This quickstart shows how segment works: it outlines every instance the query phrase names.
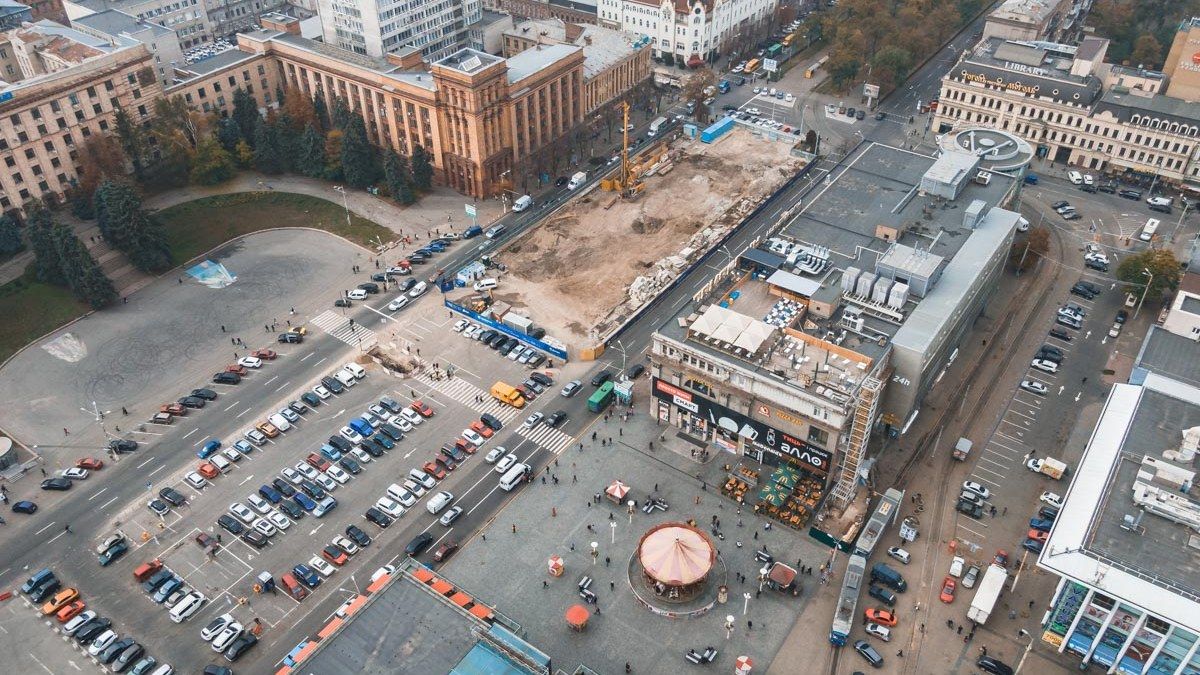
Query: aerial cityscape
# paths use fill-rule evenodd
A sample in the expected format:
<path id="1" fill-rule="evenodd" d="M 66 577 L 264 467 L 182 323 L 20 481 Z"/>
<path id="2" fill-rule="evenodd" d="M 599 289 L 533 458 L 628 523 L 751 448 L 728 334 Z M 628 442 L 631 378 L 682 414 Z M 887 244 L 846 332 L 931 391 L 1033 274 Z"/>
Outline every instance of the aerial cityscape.
<path id="1" fill-rule="evenodd" d="M 1200 1 L 1112 0 L 0 0 L 0 478 L 0 672 L 17 674 L 418 675 L 779 674 L 1200 675 L 1200 97 Z"/>

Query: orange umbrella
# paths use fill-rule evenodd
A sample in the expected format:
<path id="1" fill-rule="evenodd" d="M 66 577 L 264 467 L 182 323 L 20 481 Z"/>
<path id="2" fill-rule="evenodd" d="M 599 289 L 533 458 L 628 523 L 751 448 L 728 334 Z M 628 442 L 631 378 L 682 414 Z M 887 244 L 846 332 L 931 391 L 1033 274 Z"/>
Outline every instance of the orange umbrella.
<path id="1" fill-rule="evenodd" d="M 585 627 L 588 621 L 590 615 L 587 609 L 581 604 L 575 604 L 568 609 L 565 614 L 565 618 L 568 624 L 574 629 L 579 630 Z"/>

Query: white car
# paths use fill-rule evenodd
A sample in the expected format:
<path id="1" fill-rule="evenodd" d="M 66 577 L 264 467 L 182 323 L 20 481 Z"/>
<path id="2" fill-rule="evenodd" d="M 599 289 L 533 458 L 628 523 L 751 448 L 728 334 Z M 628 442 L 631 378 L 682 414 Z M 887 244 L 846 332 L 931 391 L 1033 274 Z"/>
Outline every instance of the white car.
<path id="1" fill-rule="evenodd" d="M 352 443 L 358 444 L 364 439 L 357 431 L 348 426 L 344 426 L 339 430 L 339 434 L 344 438 Z"/>
<path id="2" fill-rule="evenodd" d="M 292 424 L 290 420 L 284 416 L 283 411 L 270 415 L 266 420 L 275 427 L 280 432 L 287 432 L 292 428 Z M 291 413 L 292 417 L 297 417 L 295 413 L 285 408 L 284 411 Z"/>
<path id="3" fill-rule="evenodd" d="M 234 622 L 233 615 L 226 613 L 215 618 L 211 621 L 201 630 L 200 635 L 205 642 L 210 642 L 230 624 Z"/>
<path id="4" fill-rule="evenodd" d="M 200 490 L 207 486 L 208 482 L 205 478 L 195 471 L 191 471 L 184 475 L 184 482 L 195 489 Z"/>
<path id="5" fill-rule="evenodd" d="M 1048 388 L 1041 383 L 1033 380 L 1023 380 L 1020 384 L 1020 388 L 1026 391 L 1043 396 L 1048 393 Z"/>
<path id="6" fill-rule="evenodd" d="M 247 368 L 256 369 L 262 367 L 262 360 L 256 357 L 250 356 L 246 356 L 238 360 L 238 364 Z"/>
<path id="7" fill-rule="evenodd" d="M 231 446 L 221 450 L 220 454 L 231 461 L 236 462 L 240 460 L 245 456 L 232 446 Z"/>
<path id="8" fill-rule="evenodd" d="M 439 519 L 439 523 L 444 526 L 448 527 L 460 516 L 463 511 L 463 507 L 459 506 L 454 506 L 444 513 Z"/>
<path id="9" fill-rule="evenodd" d="M 314 556 L 308 563 L 309 567 L 315 570 L 323 576 L 327 578 L 333 575 L 336 571 L 336 567 L 324 559 L 319 556 Z"/>
<path id="10" fill-rule="evenodd" d="M 425 494 L 427 490 L 423 485 L 411 479 L 406 479 L 403 484 L 403 487 L 414 495 L 419 498 Z"/>
<path id="11" fill-rule="evenodd" d="M 382 497 L 375 503 L 375 507 L 382 511 L 394 519 L 400 518 L 405 512 L 404 507 L 394 500 L 387 497 Z"/>
<path id="12" fill-rule="evenodd" d="M 544 414 L 540 412 L 535 412 L 528 417 L 523 424 L 523 428 L 529 429 L 533 428 L 545 418 Z"/>
<path id="13" fill-rule="evenodd" d="M 317 477 L 313 480 L 328 492 L 334 492 L 340 485 L 330 477 L 324 473 L 318 473 Z"/>
<path id="14" fill-rule="evenodd" d="M 320 473 L 313 467 L 305 462 L 299 462 L 294 466 L 301 476 L 310 480 L 315 480 Z"/>
<path id="15" fill-rule="evenodd" d="M 281 531 L 288 529 L 293 522 L 286 516 L 281 513 L 273 511 L 265 516 L 275 527 Z"/>
<path id="16" fill-rule="evenodd" d="M 351 540 L 344 536 L 337 536 L 332 540 L 332 544 L 344 550 L 347 554 L 352 556 L 359 552 L 359 547 Z"/>
<path id="17" fill-rule="evenodd" d="M 401 295 L 388 303 L 387 310 L 392 311 L 396 311 L 401 309 L 409 303 L 409 299 L 406 295 Z"/>
<path id="18" fill-rule="evenodd" d="M 480 326 L 476 324 L 469 324 L 461 333 L 464 337 L 473 338 L 475 334 L 481 330 Z"/>
<path id="19" fill-rule="evenodd" d="M 241 634 L 243 627 L 239 622 L 233 621 L 225 626 L 212 640 L 212 650 L 219 653 L 223 651 Z"/>
<path id="20" fill-rule="evenodd" d="M 487 464 L 494 464 L 508 451 L 502 446 L 498 446 L 487 453 L 484 459 Z"/>
<path id="21" fill-rule="evenodd" d="M 373 459 L 370 454 L 366 453 L 361 447 L 355 446 L 350 451 L 350 455 L 361 464 L 370 463 Z"/>
<path id="22" fill-rule="evenodd" d="M 867 634 L 886 642 L 890 640 L 890 629 L 874 622 L 867 622 L 864 627 L 864 630 Z"/>
<path id="23" fill-rule="evenodd" d="M 270 504 L 265 500 L 256 494 L 252 494 L 247 497 L 247 501 L 254 510 L 261 514 L 265 514 L 271 512 L 272 509 Z"/>
<path id="24" fill-rule="evenodd" d="M 418 298 L 426 292 L 428 288 L 428 284 L 426 282 L 422 281 L 413 286 L 408 292 L 408 296 L 413 299 Z"/>
<path id="25" fill-rule="evenodd" d="M 422 485 L 426 490 L 431 489 L 436 486 L 437 482 L 432 476 L 419 469 L 411 469 L 408 474 L 409 479 Z"/>
<path id="26" fill-rule="evenodd" d="M 349 481 L 350 477 L 343 469 L 336 465 L 331 465 L 325 472 L 326 475 L 341 484 L 345 484 Z"/>
<path id="27" fill-rule="evenodd" d="M 486 442 L 485 439 L 473 430 L 469 429 L 464 429 L 461 434 L 466 440 L 478 447 L 483 445 Z"/>
<path id="28" fill-rule="evenodd" d="M 392 484 L 387 490 L 387 496 L 399 502 L 405 509 L 410 508 L 417 503 L 417 497 L 403 488 L 403 487 L 397 484 Z"/>
<path id="29" fill-rule="evenodd" d="M 250 429 L 243 433 L 245 438 L 256 445 L 264 445 L 268 439 L 264 434 L 256 429 Z"/>
<path id="30" fill-rule="evenodd" d="M 468 327 L 469 323 L 467 320 L 463 319 L 458 321 L 453 325 L 452 330 L 457 333 L 461 333 L 464 329 Z"/>
<path id="31" fill-rule="evenodd" d="M 1114 322 L 1114 323 L 1107 333 L 1108 337 L 1115 338 L 1119 337 L 1121 331 L 1122 325 L 1120 322 Z"/>
<path id="32" fill-rule="evenodd" d="M 276 534 L 277 530 L 271 522 L 264 518 L 261 518 L 254 522 L 253 528 L 265 536 L 269 537 Z"/>
<path id="33" fill-rule="evenodd" d="M 494 470 L 496 473 L 504 475 L 517 461 L 517 456 L 510 452 L 498 461 Z"/>
<path id="34" fill-rule="evenodd" d="M 1045 491 L 1040 495 L 1039 500 L 1040 501 L 1056 508 L 1061 508 L 1062 504 L 1062 498 L 1057 494 L 1049 491 Z"/>
<path id="35" fill-rule="evenodd" d="M 421 425 L 425 419 L 419 414 L 410 408 L 404 408 L 397 416 L 413 426 Z M 395 418 L 393 418 L 393 422 L 396 422 Z"/>
<path id="36" fill-rule="evenodd" d="M 958 578 L 962 575 L 965 564 L 965 559 L 960 556 L 953 557 L 951 565 L 949 569 L 949 574 L 954 577 Z"/>
<path id="37" fill-rule="evenodd" d="M 285 466 L 280 472 L 281 476 L 294 485 L 300 485 L 303 479 L 303 476 L 295 470 Z"/>
<path id="38" fill-rule="evenodd" d="M 68 468 L 61 473 L 62 477 L 74 480 L 84 480 L 88 478 L 90 472 L 86 469 L 80 468 Z"/>
<path id="39" fill-rule="evenodd" d="M 1056 373 L 1058 368 L 1058 364 L 1052 361 L 1041 359 L 1033 359 L 1030 365 L 1034 368 L 1049 373 Z"/>
<path id="40" fill-rule="evenodd" d="M 320 399 L 324 400 L 329 399 L 332 395 L 329 390 L 322 385 L 317 385 L 312 389 L 313 393 L 317 395 Z"/>
<path id="41" fill-rule="evenodd" d="M 256 515 L 247 507 L 240 503 L 234 503 L 229 506 L 229 511 L 240 520 L 247 525 L 251 525 L 256 519 Z"/>
<path id="42" fill-rule="evenodd" d="M 962 485 L 962 489 L 976 494 L 985 500 L 989 499 L 991 495 L 990 490 L 986 487 L 977 482 L 971 481 L 964 481 Z"/>
<path id="43" fill-rule="evenodd" d="M 378 404 L 371 404 L 368 409 L 371 415 L 383 422 L 390 422 L 395 416 L 395 414 L 386 409 L 382 406 Z"/>
<path id="44" fill-rule="evenodd" d="M 390 422 L 395 426 L 405 433 L 411 432 L 413 428 L 413 424 L 405 417 L 397 416 Z M 414 411 L 413 415 L 417 415 Z"/>
<path id="45" fill-rule="evenodd" d="M 396 266 L 393 266 L 386 269 L 385 273 L 390 276 L 394 275 L 398 275 L 403 276 L 411 274 L 412 272 L 411 268 L 400 267 Z"/>
<path id="46" fill-rule="evenodd" d="M 393 565 L 385 565 L 373 572 L 370 578 L 371 583 L 373 583 L 383 576 L 393 574 L 394 574 L 397 568 Z"/>
<path id="47" fill-rule="evenodd" d="M 368 294 L 365 290 L 361 289 L 353 289 L 347 293 L 346 297 L 351 300 L 363 300 L 367 299 Z"/>
<path id="48" fill-rule="evenodd" d="M 115 631 L 108 629 L 103 632 L 97 637 L 93 641 L 88 649 L 88 653 L 92 656 L 97 656 L 117 639 L 118 635 Z"/>
<path id="49" fill-rule="evenodd" d="M 785 102 L 789 103 L 794 102 L 795 98 L 794 94 L 788 93 L 787 93 L 784 98 Z"/>

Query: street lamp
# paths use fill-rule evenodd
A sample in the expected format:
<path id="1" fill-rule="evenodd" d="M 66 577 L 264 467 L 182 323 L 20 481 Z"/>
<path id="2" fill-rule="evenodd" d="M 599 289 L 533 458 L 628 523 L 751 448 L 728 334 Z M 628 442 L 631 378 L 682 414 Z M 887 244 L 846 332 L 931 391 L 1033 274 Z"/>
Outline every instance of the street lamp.
<path id="1" fill-rule="evenodd" d="M 348 205 L 346 193 L 345 189 L 341 186 L 334 186 L 332 189 L 342 194 L 343 202 L 346 216 L 347 224 L 349 228 L 351 226 L 351 222 L 350 213 L 348 209 Z"/>
<path id="2" fill-rule="evenodd" d="M 1143 290 L 1143 292 L 1133 315 L 1133 319 L 1136 320 L 1149 289 L 1152 283 L 1153 275 L 1147 268 L 1143 268 L 1143 272 L 1148 276 L 1148 280 Z"/>
<path id="3" fill-rule="evenodd" d="M 1019 673 L 1027 657 L 1032 649 L 1034 642 L 1033 636 L 1026 629 L 1019 629 L 1018 634 L 1018 638 L 1025 637 L 1029 637 L 1029 642 L 1020 659 L 1014 671 L 1014 674 Z"/>

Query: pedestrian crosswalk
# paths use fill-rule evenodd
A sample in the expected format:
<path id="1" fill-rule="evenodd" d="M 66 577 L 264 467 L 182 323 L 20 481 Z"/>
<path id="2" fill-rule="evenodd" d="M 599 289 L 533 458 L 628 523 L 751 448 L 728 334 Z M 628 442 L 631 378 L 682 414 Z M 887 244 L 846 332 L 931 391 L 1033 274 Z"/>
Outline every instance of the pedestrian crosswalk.
<path id="1" fill-rule="evenodd" d="M 489 393 L 461 378 L 455 377 L 439 379 L 434 379 L 430 372 L 423 372 L 413 379 L 440 393 L 481 413 L 489 413 L 496 417 L 506 424 L 517 417 L 518 413 L 517 409 L 501 403 L 493 398 Z"/>
<path id="2" fill-rule="evenodd" d="M 376 342 L 376 335 L 374 331 L 357 323 L 351 323 L 349 319 L 331 310 L 326 310 L 308 323 L 319 328 L 335 338 L 353 346 L 359 346 L 363 348 L 372 345 Z"/>
<path id="3" fill-rule="evenodd" d="M 560 454 L 574 442 L 574 438 L 557 429 L 538 424 L 532 429 L 528 429 L 521 425 L 515 432 L 557 455 Z"/>

